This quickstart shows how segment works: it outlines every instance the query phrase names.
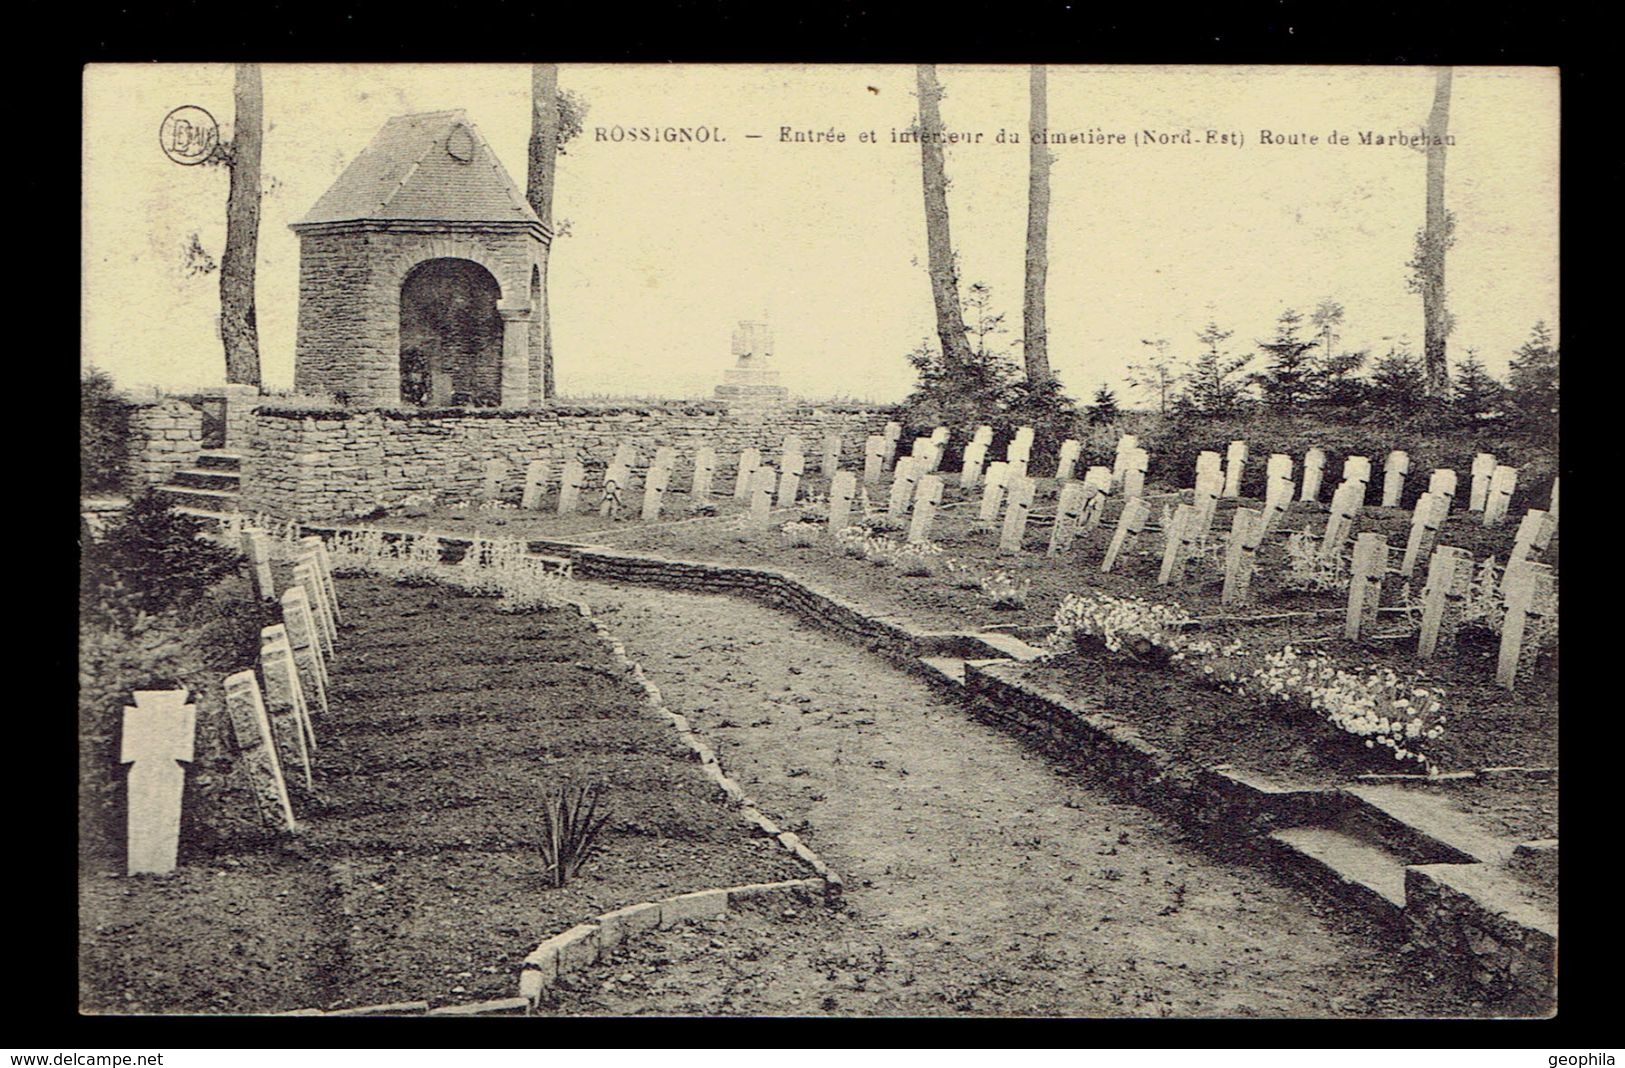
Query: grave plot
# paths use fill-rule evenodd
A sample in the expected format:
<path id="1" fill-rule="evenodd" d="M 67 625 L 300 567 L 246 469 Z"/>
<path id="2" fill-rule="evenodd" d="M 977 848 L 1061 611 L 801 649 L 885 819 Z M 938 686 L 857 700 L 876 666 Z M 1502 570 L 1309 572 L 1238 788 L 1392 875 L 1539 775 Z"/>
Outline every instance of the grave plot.
<path id="1" fill-rule="evenodd" d="M 800 877 L 800 866 L 770 839 L 753 836 L 666 723 L 644 706 L 643 694 L 575 612 L 502 613 L 493 601 L 437 586 L 410 588 L 364 577 L 337 580 L 345 620 L 331 669 L 330 709 L 314 712 L 313 784 L 289 777 L 300 830 L 295 835 L 223 834 L 181 841 L 179 868 L 167 877 L 126 877 L 121 851 L 86 855 L 81 880 L 81 1005 L 90 1012 L 249 1012 L 423 1001 L 442 1005 L 513 996 L 521 960 L 534 945 L 589 914 L 711 885 Z M 572 785 L 595 785 L 610 816 L 599 855 L 562 889 L 548 886 L 539 852 L 542 800 L 549 789 Z M 220 718 L 218 697 L 198 700 L 200 720 Z M 226 764 L 198 770 L 231 778 L 238 773 Z M 234 799 L 252 815 L 245 790 Z M 293 575 L 279 567 L 279 588 Z"/>

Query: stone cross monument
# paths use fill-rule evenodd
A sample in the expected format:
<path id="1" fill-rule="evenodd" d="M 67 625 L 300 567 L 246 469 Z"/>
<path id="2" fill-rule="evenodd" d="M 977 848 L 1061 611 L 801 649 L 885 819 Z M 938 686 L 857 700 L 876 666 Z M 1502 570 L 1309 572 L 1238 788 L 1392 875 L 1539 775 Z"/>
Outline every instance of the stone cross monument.
<path id="1" fill-rule="evenodd" d="M 760 418 L 788 401 L 788 390 L 778 383 L 778 371 L 770 366 L 773 349 L 773 337 L 767 325 L 761 322 L 741 321 L 733 333 L 732 353 L 736 359 L 735 366 L 725 371 L 725 383 L 715 387 L 715 396 L 728 404 L 730 414 L 737 418 Z"/>

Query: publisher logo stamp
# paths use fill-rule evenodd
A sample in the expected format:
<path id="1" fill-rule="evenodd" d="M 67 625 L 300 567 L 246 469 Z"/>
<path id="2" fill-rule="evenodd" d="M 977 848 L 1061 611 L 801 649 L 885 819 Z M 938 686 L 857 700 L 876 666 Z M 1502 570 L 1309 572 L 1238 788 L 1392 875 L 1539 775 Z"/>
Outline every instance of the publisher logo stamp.
<path id="1" fill-rule="evenodd" d="M 199 107 L 187 105 L 174 109 L 163 119 L 159 134 L 161 148 L 170 159 L 178 164 L 190 166 L 206 162 L 214 153 L 219 143 L 219 130 L 217 122 L 210 113 Z"/>

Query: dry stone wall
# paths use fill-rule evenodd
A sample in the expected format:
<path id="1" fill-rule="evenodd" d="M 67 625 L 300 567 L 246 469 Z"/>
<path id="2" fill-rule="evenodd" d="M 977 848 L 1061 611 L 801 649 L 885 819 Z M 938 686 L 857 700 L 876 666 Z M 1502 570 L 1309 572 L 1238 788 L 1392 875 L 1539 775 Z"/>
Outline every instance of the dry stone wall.
<path id="1" fill-rule="evenodd" d="M 166 482 L 178 471 L 195 465 L 203 444 L 203 414 L 199 409 L 183 401 L 167 399 L 157 403 L 132 406 L 129 415 L 129 443 L 128 488 L 133 493 L 139 493 L 148 487 Z"/>
<path id="2" fill-rule="evenodd" d="M 526 464 L 541 457 L 551 460 L 550 486 L 557 486 L 565 459 L 584 453 L 590 486 L 598 486 L 619 444 L 631 443 L 640 454 L 631 489 L 641 493 L 641 476 L 659 446 L 672 446 L 679 452 L 672 485 L 684 487 L 690 482 L 696 450 L 707 445 L 717 450 L 716 486 L 732 485 L 741 449 L 754 446 L 766 457 L 776 457 L 787 434 L 799 434 L 811 455 L 820 450 L 825 433 L 841 434 L 843 466 L 860 465 L 866 436 L 880 432 L 892 414 L 888 408 L 785 407 L 766 419 L 742 420 L 716 405 L 604 408 L 565 407 L 520 413 L 497 410 L 417 414 L 385 411 L 308 413 L 263 407 L 255 413 L 251 442 L 243 448 L 243 505 L 247 510 L 308 519 L 348 517 L 399 504 L 407 497 L 433 492 L 450 498 L 478 499 L 486 462 L 496 457 L 508 463 L 499 496 L 517 502 L 522 494 Z"/>

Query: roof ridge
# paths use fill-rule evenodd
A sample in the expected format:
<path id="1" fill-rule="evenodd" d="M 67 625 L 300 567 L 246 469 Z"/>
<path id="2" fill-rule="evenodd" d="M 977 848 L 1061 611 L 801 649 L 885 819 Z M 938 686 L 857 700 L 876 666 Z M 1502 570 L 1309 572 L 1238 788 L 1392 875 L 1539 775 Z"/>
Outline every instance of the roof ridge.
<path id="1" fill-rule="evenodd" d="M 412 119 L 461 114 L 466 114 L 466 108 L 454 108 L 434 111 L 416 112 L 394 116 L 385 121 L 387 125 Z"/>

